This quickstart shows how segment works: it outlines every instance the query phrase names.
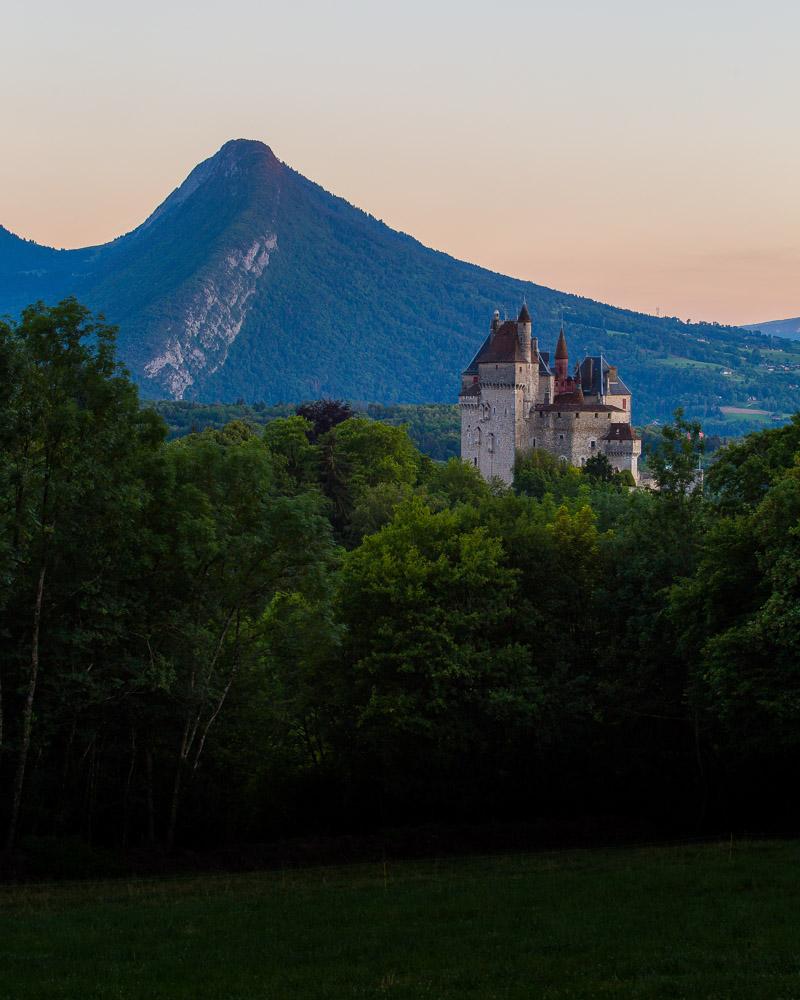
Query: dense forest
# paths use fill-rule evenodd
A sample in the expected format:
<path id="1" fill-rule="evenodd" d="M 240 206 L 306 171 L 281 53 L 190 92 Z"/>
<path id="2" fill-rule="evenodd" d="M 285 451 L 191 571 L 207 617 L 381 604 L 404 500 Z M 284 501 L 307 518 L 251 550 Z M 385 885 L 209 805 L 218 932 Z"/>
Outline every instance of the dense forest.
<path id="1" fill-rule="evenodd" d="M 365 415 L 375 420 L 397 426 L 404 426 L 416 447 L 429 457 L 440 461 L 460 455 L 460 418 L 457 404 L 384 404 L 349 403 L 353 415 Z M 207 404 L 184 401 L 158 401 L 151 404 L 166 422 L 168 439 L 204 430 L 208 428 L 220 430 L 230 421 L 240 421 L 255 429 L 262 428 L 273 419 L 293 415 L 298 408 L 293 404 L 281 404 L 269 405 L 263 402 L 246 404 L 241 400 L 233 404 Z"/>
<path id="2" fill-rule="evenodd" d="M 168 440 L 165 419 L 141 400 L 115 353 L 114 330 L 71 299 L 53 307 L 32 307 L 15 323 L 0 324 L 0 808 L 8 849 L 23 853 L 44 840 L 69 838 L 117 849 L 156 845 L 165 851 L 420 823 L 516 822 L 606 816 L 661 832 L 793 829 L 799 817 L 793 787 L 800 738 L 800 418 L 719 449 L 700 489 L 696 472 L 704 442 L 699 425 L 677 413 L 648 459 L 658 490 L 632 490 L 600 459 L 583 470 L 562 467 L 541 451 L 518 456 L 513 489 L 485 481 L 458 459 L 438 462 L 421 452 L 404 428 L 328 401 L 299 408 L 257 427 L 238 419 Z"/>

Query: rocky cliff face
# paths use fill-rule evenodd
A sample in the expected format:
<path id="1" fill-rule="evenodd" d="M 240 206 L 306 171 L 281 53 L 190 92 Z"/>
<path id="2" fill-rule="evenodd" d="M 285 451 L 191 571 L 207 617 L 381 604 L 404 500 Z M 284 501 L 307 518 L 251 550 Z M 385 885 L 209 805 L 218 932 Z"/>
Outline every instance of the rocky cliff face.
<path id="1" fill-rule="evenodd" d="M 162 327 L 164 342 L 163 350 L 144 364 L 144 372 L 175 399 L 182 399 L 197 377 L 213 375 L 226 361 L 230 347 L 238 335 L 246 318 L 248 305 L 277 245 L 277 237 L 273 232 L 242 248 L 231 246 L 218 266 L 207 271 L 196 283 L 196 287 L 174 321 Z"/>

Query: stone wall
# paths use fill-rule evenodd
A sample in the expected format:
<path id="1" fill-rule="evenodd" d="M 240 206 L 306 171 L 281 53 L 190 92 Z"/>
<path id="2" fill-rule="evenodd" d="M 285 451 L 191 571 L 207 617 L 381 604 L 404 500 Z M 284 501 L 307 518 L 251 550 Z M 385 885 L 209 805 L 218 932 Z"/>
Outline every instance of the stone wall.
<path id="1" fill-rule="evenodd" d="M 496 475 L 509 485 L 513 480 L 513 468 L 516 450 L 526 446 L 527 436 L 526 413 L 535 399 L 538 380 L 538 364 L 524 363 L 496 363 L 480 365 L 480 395 L 467 395 L 460 398 L 462 458 L 477 467 L 487 480 Z"/>
<path id="2" fill-rule="evenodd" d="M 591 456 L 605 450 L 604 438 L 613 422 L 626 422 L 623 414 L 610 411 L 554 411 L 533 411 L 528 422 L 528 448 L 542 448 L 576 466 L 580 466 Z"/>

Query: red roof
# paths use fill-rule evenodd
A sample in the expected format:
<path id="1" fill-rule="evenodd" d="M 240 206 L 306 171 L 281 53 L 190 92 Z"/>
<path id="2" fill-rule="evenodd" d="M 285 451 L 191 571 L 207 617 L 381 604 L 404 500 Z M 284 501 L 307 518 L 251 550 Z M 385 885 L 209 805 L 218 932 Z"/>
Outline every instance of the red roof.
<path id="1" fill-rule="evenodd" d="M 630 424 L 626 423 L 613 423 L 609 429 L 605 439 L 611 441 L 629 441 L 638 439 L 632 429 Z"/>
<path id="2" fill-rule="evenodd" d="M 514 320 L 502 323 L 491 338 L 485 344 L 472 364 L 497 363 L 509 363 L 526 361 L 519 339 L 517 324 Z"/>
<path id="3" fill-rule="evenodd" d="M 585 400 L 583 393 L 579 389 L 572 392 L 560 393 L 555 396 L 554 405 L 557 407 L 563 404 L 583 404 Z"/>

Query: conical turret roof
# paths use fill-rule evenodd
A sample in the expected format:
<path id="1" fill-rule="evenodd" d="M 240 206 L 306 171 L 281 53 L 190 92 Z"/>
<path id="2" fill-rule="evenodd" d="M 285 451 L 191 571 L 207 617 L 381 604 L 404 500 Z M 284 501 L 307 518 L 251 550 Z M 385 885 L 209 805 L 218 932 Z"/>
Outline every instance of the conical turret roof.
<path id="1" fill-rule="evenodd" d="M 518 323 L 531 323 L 531 317 L 526 303 L 524 301 L 518 317 Z"/>
<path id="2" fill-rule="evenodd" d="M 555 354 L 555 360 L 568 360 L 568 352 L 564 330 L 562 324 L 560 331 Z"/>

